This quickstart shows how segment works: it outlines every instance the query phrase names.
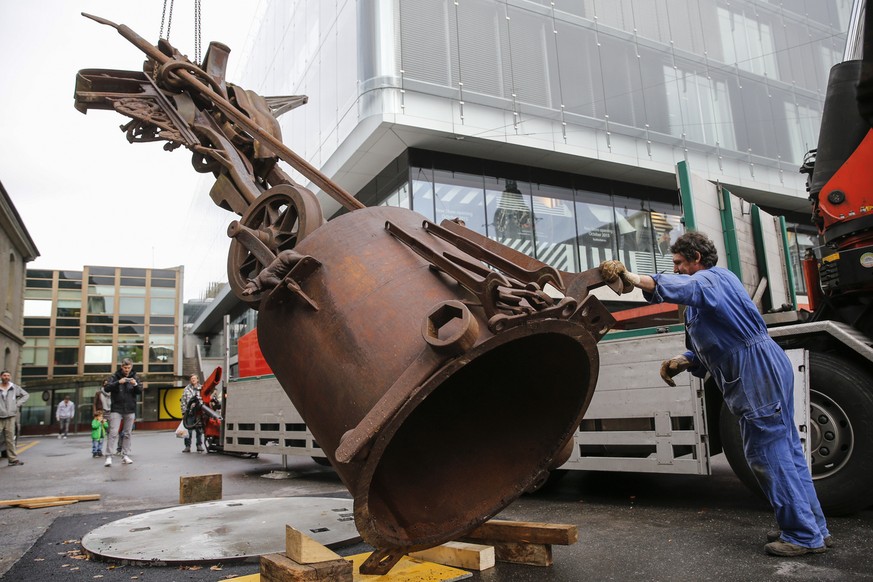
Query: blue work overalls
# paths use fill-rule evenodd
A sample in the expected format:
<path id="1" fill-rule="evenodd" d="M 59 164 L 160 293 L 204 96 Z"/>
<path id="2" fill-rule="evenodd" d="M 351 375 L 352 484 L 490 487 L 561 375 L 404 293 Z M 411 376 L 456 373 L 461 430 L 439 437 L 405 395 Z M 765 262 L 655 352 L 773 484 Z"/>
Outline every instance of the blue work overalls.
<path id="1" fill-rule="evenodd" d="M 823 538 L 830 535 L 813 484 L 794 421 L 793 372 L 789 359 L 784 352 L 769 336 L 762 318 L 739 279 L 728 270 L 713 266 L 690 275 L 672 274 L 653 275 L 656 285 L 654 292 L 643 294 L 650 303 L 668 302 L 686 305 L 687 357 L 692 364 L 689 372 L 701 378 L 709 371 L 722 393 L 729 410 L 739 418 L 746 459 L 774 510 L 784 540 L 804 547 L 817 548 L 824 545 Z"/>

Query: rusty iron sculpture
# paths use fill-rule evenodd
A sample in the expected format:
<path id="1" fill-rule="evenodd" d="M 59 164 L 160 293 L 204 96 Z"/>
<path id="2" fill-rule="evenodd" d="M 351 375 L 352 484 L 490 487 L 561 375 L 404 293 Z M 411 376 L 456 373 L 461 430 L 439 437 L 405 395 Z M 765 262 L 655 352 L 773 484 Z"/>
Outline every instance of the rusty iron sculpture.
<path id="1" fill-rule="evenodd" d="M 364 540 L 377 549 L 360 569 L 365 574 L 384 574 L 407 552 L 434 546 L 464 535 L 499 512 L 570 455 L 574 435 L 590 402 L 600 368 L 596 344 L 615 321 L 589 290 L 605 284 L 597 271 L 565 273 L 466 228 L 458 221 L 430 222 L 411 210 L 387 207 L 368 208 L 283 145 L 276 115 L 307 100 L 303 97 L 265 98 L 229 83 L 224 79 L 229 48 L 212 42 L 201 66 L 190 62 L 163 39 L 155 47 L 124 25 L 85 15 L 112 27 L 148 55 L 142 72 L 87 69 L 78 73 L 74 103 L 79 110 L 113 109 L 132 119 L 122 127 L 131 142 L 165 140 L 170 150 L 182 145 L 193 151 L 194 169 L 217 177 L 210 194 L 216 204 L 241 216 L 229 225 L 228 279 L 236 296 L 259 311 L 259 342 L 268 363 L 353 497 L 356 525 Z M 277 164 L 281 158 L 350 211 L 325 224 L 316 195 L 292 180 Z"/>

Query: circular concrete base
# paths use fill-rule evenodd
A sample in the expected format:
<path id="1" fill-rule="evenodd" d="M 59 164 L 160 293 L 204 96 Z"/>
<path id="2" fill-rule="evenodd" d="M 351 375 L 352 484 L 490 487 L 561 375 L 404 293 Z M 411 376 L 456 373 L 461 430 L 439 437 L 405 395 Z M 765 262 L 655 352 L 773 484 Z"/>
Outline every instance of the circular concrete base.
<path id="1" fill-rule="evenodd" d="M 101 526 L 83 537 L 82 546 L 93 558 L 129 564 L 155 565 L 211 563 L 256 560 L 260 555 L 285 551 L 285 526 L 289 525 L 325 546 L 334 547 L 361 540 L 354 523 L 352 499 L 313 497 L 297 497 L 218 501 L 173 507 L 126 518 Z"/>

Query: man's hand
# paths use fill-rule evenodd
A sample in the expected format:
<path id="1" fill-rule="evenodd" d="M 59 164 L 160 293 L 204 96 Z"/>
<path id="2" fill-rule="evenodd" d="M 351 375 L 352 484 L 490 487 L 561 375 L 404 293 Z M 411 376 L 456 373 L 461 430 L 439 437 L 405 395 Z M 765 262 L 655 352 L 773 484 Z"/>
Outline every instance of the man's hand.
<path id="1" fill-rule="evenodd" d="M 670 359 L 663 361 L 660 370 L 661 377 L 668 386 L 675 387 L 676 385 L 672 378 L 680 373 L 685 371 L 691 366 L 691 362 L 683 355 L 677 355 Z"/>
<path id="2" fill-rule="evenodd" d="M 622 293 L 629 293 L 640 281 L 639 275 L 628 271 L 621 261 L 615 260 L 609 260 L 601 263 L 599 267 L 599 271 L 605 282 L 610 283 L 620 278 L 623 285 Z"/>

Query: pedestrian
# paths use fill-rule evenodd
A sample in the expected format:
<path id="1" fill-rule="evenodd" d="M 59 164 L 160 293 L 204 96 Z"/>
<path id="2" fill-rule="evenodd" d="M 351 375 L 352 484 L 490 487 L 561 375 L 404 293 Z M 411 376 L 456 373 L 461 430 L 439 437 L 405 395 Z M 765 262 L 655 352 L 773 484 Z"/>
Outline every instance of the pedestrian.
<path id="1" fill-rule="evenodd" d="M 730 411 L 739 419 L 746 459 L 773 508 L 780 531 L 768 532 L 765 549 L 768 554 L 787 557 L 825 552 L 832 542 L 794 422 L 793 377 L 792 365 L 783 350 L 769 337 L 764 321 L 740 280 L 731 271 L 716 266 L 717 252 L 711 240 L 704 233 L 688 232 L 679 237 L 669 250 L 673 254 L 674 274 L 639 275 L 628 271 L 620 261 L 606 261 L 600 265 L 601 276 L 609 283 L 621 278 L 626 292 L 638 286 L 649 303 L 668 302 L 685 305 L 686 352 L 663 362 L 659 373 L 666 383 L 675 387 L 672 377 L 685 370 L 701 378 L 709 373 L 719 388 Z"/>
<path id="2" fill-rule="evenodd" d="M 29 393 L 11 381 L 11 373 L 4 369 L 0 374 L 0 434 L 5 438 L 8 466 L 14 466 L 25 464 L 17 458 L 16 441 L 16 425 L 19 408 L 29 399 Z"/>
<path id="3" fill-rule="evenodd" d="M 102 410 L 98 410 L 95 415 L 91 423 L 92 451 L 92 457 L 94 458 L 103 457 L 103 443 L 109 428 L 109 422 L 104 419 L 104 414 Z"/>
<path id="4" fill-rule="evenodd" d="M 135 418 L 137 398 L 143 392 L 143 386 L 136 378 L 136 373 L 133 369 L 132 359 L 126 358 L 122 360 L 121 365 L 109 381 L 106 388 L 111 397 L 111 405 L 109 423 L 109 451 L 115 450 L 120 436 L 121 442 L 122 464 L 128 464 L 134 463 L 130 457 L 131 435 Z M 112 465 L 112 456 L 107 454 L 104 466 L 108 467 Z"/>
<path id="5" fill-rule="evenodd" d="M 75 415 L 75 405 L 70 399 L 69 395 L 65 395 L 63 401 L 58 404 L 56 411 L 56 419 L 59 424 L 59 431 L 58 438 L 67 439 L 70 424 L 73 420 Z"/>
<path id="6" fill-rule="evenodd" d="M 103 414 L 104 418 L 107 422 L 111 411 L 111 397 L 107 391 L 107 387 L 113 376 L 108 376 L 103 380 L 101 388 L 98 389 L 94 397 L 92 407 L 92 417 L 96 417 L 99 412 Z M 106 455 L 111 455 L 107 438 L 105 440 L 106 446 L 105 445 Z M 100 456 L 103 456 L 102 452 Z"/>
<path id="7" fill-rule="evenodd" d="M 196 374 L 192 374 L 189 379 L 189 383 L 184 389 L 180 402 L 183 419 L 183 423 L 190 424 L 196 417 L 196 422 L 188 430 L 188 435 L 184 440 L 183 453 L 191 453 L 192 436 L 196 436 L 196 451 L 199 453 L 204 452 L 203 444 L 203 437 L 202 422 L 199 416 L 191 414 L 189 419 L 189 407 L 198 403 L 201 399 L 199 378 Z"/>

